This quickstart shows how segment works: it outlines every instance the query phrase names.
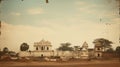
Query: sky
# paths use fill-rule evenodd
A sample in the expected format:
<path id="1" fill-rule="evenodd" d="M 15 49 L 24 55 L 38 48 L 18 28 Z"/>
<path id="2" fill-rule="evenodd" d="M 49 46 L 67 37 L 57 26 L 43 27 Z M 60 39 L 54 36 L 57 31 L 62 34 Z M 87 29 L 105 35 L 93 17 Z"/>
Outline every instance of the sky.
<path id="1" fill-rule="evenodd" d="M 88 44 L 89 48 L 93 48 L 95 44 L 91 43 L 97 38 L 104 38 L 108 39 L 113 42 L 112 46 L 114 48 L 119 45 L 120 45 L 118 40 L 119 38 L 120 28 L 120 17 L 118 7 L 118 3 L 114 0 L 49 0 L 49 3 L 45 3 L 45 0 L 23 0 L 25 1 L 17 0 L 5 0 L 1 2 L 0 7 L 0 20 L 2 21 L 2 25 L 1 30 L 2 33 L 0 37 L 0 47 L 1 51 L 4 47 L 8 47 L 10 49 L 8 50 L 16 51 L 20 51 L 20 46 L 23 42 L 27 43 L 30 47 L 30 50 L 36 50 L 33 48 L 34 42 L 38 42 L 42 40 L 42 39 L 50 41 L 52 44 L 53 49 L 55 49 L 59 47 L 61 43 L 64 43 L 69 42 L 73 45 L 70 46 L 77 46 L 75 45 L 81 46 L 86 41 Z"/>

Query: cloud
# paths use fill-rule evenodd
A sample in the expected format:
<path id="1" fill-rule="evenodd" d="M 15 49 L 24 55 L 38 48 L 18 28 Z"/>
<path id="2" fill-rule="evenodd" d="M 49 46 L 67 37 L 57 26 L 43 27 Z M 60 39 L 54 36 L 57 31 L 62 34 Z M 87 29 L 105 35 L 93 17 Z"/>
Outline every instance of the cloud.
<path id="1" fill-rule="evenodd" d="M 84 6 L 88 4 L 87 2 L 82 1 L 78 1 L 74 3 L 77 5 L 79 5 Z"/>
<path id="2" fill-rule="evenodd" d="M 108 23 L 114 23 L 114 22 L 118 23 L 119 20 L 115 18 L 119 16 L 118 14 L 118 10 L 115 8 L 114 7 L 115 4 L 113 3 L 109 5 L 108 3 L 108 5 L 103 3 L 104 4 L 99 4 L 98 2 L 98 4 L 90 2 L 82 1 L 79 1 L 75 2 L 77 12 L 76 13 L 76 19 L 77 17 L 82 19 L 85 20 L 87 19 L 89 21 L 93 20 L 91 21 L 96 22 L 97 21 L 98 23 L 97 19 L 98 21 L 100 17 L 103 21 L 101 22 Z"/>
<path id="3" fill-rule="evenodd" d="M 119 18 L 115 18 L 111 19 L 111 23 L 120 24 L 120 18 L 118 17 Z"/>
<path id="4" fill-rule="evenodd" d="M 32 8 L 27 10 L 28 14 L 34 15 L 43 14 L 44 12 L 42 8 Z"/>
<path id="5" fill-rule="evenodd" d="M 78 4 L 76 4 L 78 12 L 79 11 L 85 13 L 92 14 L 96 14 L 96 12 L 99 13 L 101 12 L 98 10 L 97 9 L 103 6 L 98 5 L 85 2 L 78 2 Z"/>
<path id="6" fill-rule="evenodd" d="M 21 44 L 21 43 L 25 42 L 29 44 L 31 48 L 30 49 L 34 48 L 33 47 L 33 43 L 37 41 L 39 41 L 43 38 L 47 38 L 45 37 L 53 33 L 53 31 L 48 28 L 40 27 L 42 28 L 36 27 L 35 27 L 24 25 L 14 25 L 3 22 L 2 23 L 2 30 L 1 28 L 2 33 L 0 39 L 0 46 L 1 48 L 5 47 L 9 47 L 10 50 L 14 50 L 19 51 L 19 47 Z"/>
<path id="7" fill-rule="evenodd" d="M 18 16 L 20 16 L 22 14 L 18 12 L 11 12 L 11 15 Z"/>
<path id="8" fill-rule="evenodd" d="M 80 15 L 86 14 L 95 15 L 99 13 L 102 13 L 97 9 L 103 7 L 100 5 L 96 5 L 96 4 L 84 1 L 77 1 L 76 3 L 75 1 L 76 9 L 77 10 L 79 14 L 76 15 Z M 81 14 L 81 13 L 82 13 L 83 14 Z"/>
<path id="9" fill-rule="evenodd" d="M 89 21 L 89 24 L 88 21 L 84 21 L 84 23 L 71 23 L 74 22 L 74 19 L 69 19 L 70 23 L 64 23 L 69 20 L 67 20 L 63 22 L 59 21 L 60 22 L 56 23 L 58 21 L 53 20 L 49 20 L 43 21 L 41 22 L 46 24 L 44 25 L 51 25 L 49 26 L 37 26 L 39 27 L 24 25 L 14 25 L 3 22 L 2 23 L 2 34 L 0 38 L 1 39 L 3 40 L 0 40 L 0 47 L 2 48 L 8 46 L 10 50 L 14 50 L 19 51 L 19 46 L 24 42 L 28 43 L 30 46 L 30 50 L 34 50 L 34 46 L 33 48 L 34 42 L 37 42 L 44 38 L 46 40 L 52 41 L 51 42 L 52 44 L 54 49 L 58 47 L 59 47 L 60 43 L 67 42 L 73 43 L 72 44 L 72 46 L 77 45 L 83 46 L 82 45 L 85 40 L 89 45 L 89 47 L 94 47 L 94 45 L 92 43 L 93 40 L 97 38 L 101 38 L 103 37 L 108 39 L 114 42 L 115 44 L 113 45 L 114 47 L 118 45 L 118 26 L 114 25 L 108 25 L 110 26 L 100 23 L 93 23 Z M 41 25 L 41 23 L 38 23 L 38 25 Z M 54 28 L 51 28 L 52 27 Z"/>

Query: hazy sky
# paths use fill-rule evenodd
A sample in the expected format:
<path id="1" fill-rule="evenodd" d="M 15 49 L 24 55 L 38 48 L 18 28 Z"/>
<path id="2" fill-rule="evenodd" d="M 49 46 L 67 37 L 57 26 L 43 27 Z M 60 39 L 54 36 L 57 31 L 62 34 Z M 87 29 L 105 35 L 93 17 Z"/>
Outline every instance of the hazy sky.
<path id="1" fill-rule="evenodd" d="M 114 42 L 113 47 L 115 47 L 119 45 L 118 38 L 119 40 L 119 25 L 120 17 L 118 9 L 118 3 L 114 0 L 49 0 L 49 3 L 47 4 L 46 5 L 45 0 L 23 0 L 25 1 L 17 0 L 5 0 L 0 4 L 0 8 L 1 12 L 0 15 L 0 19 L 2 22 L 2 29 L 1 27 L 2 34 L 0 37 L 0 48 L 3 49 L 3 47 L 7 47 L 11 50 L 14 50 L 19 51 L 19 46 L 24 42 L 28 43 L 30 46 L 30 50 L 34 50 L 33 48 L 34 42 L 38 42 L 42 39 L 47 40 L 52 42 L 53 48 L 54 49 L 60 46 L 60 43 L 69 42 L 72 44 L 71 46 L 77 45 L 82 46 L 85 40 L 87 42 L 90 48 L 92 48 L 94 47 L 93 40 L 97 38 L 105 38 L 110 40 Z"/>

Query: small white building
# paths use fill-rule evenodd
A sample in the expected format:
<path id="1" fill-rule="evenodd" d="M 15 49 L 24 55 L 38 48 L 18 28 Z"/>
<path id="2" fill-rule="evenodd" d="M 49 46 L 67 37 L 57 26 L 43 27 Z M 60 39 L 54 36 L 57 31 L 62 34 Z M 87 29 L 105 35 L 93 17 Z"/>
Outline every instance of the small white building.
<path id="1" fill-rule="evenodd" d="M 54 50 L 53 52 L 51 42 L 43 40 L 39 41 L 41 42 L 35 42 L 34 45 L 34 50 L 29 52 L 30 51 L 20 51 L 19 54 L 20 57 L 26 57 L 30 56 L 37 57 L 49 57 L 54 55 Z"/>
<path id="2" fill-rule="evenodd" d="M 45 41 L 44 39 L 39 42 L 35 42 L 34 45 L 35 50 L 33 52 L 32 50 L 32 55 L 35 57 L 47 57 L 54 56 L 54 50 L 53 52 L 51 42 L 47 41 Z"/>

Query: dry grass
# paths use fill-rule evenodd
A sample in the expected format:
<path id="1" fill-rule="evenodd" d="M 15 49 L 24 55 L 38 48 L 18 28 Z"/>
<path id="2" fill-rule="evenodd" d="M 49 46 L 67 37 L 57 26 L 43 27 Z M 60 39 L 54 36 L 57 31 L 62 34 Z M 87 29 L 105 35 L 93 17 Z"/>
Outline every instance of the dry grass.
<path id="1" fill-rule="evenodd" d="M 34 61 L 30 61 L 26 62 L 25 60 L 25 62 L 13 61 L 0 61 L 0 67 L 120 67 L 120 62 L 117 60 L 108 60 L 110 61 L 106 60 L 103 61 L 99 60 L 95 60 L 91 61 L 73 61 L 59 62 L 44 62 Z"/>

